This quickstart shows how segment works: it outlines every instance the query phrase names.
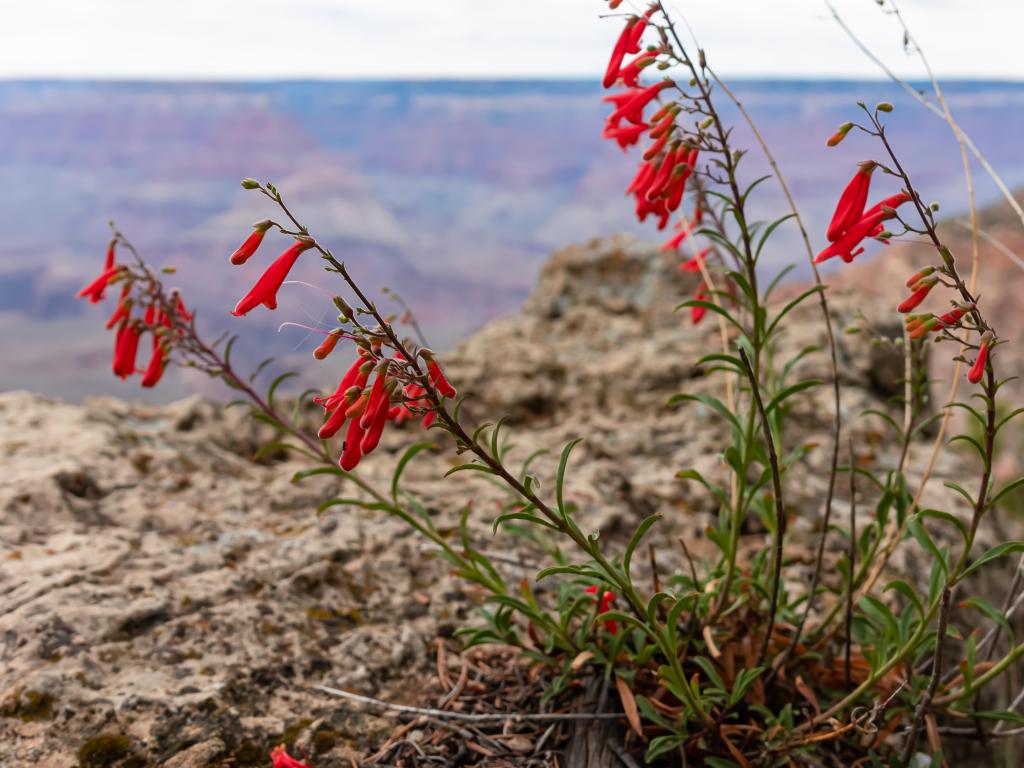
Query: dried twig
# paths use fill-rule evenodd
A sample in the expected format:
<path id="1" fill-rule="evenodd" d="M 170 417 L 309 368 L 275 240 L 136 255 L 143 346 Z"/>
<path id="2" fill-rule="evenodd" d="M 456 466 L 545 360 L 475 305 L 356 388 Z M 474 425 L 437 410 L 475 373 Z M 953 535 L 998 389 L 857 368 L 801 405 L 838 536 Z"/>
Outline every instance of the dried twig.
<path id="1" fill-rule="evenodd" d="M 538 722 L 612 720 L 622 719 L 624 715 L 617 713 L 469 713 L 455 712 L 432 708 L 424 708 L 399 704 L 318 684 L 314 689 L 323 693 L 383 710 L 418 715 L 445 720 L 480 723 L 484 722 L 521 721 L 534 721 Z"/>

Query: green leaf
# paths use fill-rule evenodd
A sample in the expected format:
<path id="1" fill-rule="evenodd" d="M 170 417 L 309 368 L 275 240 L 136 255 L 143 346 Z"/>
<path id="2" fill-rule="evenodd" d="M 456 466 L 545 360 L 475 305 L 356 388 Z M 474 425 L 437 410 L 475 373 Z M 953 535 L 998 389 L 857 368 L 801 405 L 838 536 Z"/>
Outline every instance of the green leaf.
<path id="1" fill-rule="evenodd" d="M 759 258 L 762 250 L 768 239 L 775 230 L 782 224 L 790 219 L 795 217 L 796 213 L 790 213 L 774 221 L 766 227 L 764 232 L 760 236 L 755 252 L 755 260 Z M 782 272 L 777 279 L 779 279 L 793 266 L 791 265 L 787 269 Z M 773 283 L 766 292 L 765 297 L 766 299 L 775 283 Z"/>
<path id="2" fill-rule="evenodd" d="M 770 336 L 775 328 L 787 314 L 795 308 L 807 298 L 824 290 L 824 286 L 817 285 L 805 291 L 796 298 L 786 304 L 776 317 L 772 320 L 765 333 L 765 337 Z"/>
<path id="3" fill-rule="evenodd" d="M 933 555 L 936 561 L 941 566 L 943 573 L 946 573 L 948 568 L 946 560 L 920 520 L 920 515 L 915 513 L 908 521 L 908 529 L 912 536 L 917 540 L 920 545 Z"/>
<path id="4" fill-rule="evenodd" d="M 538 516 L 522 510 L 515 512 L 505 513 L 499 516 L 495 521 L 492 527 L 492 533 L 496 534 L 501 524 L 511 520 L 517 520 L 541 525 L 552 530 L 559 531 L 558 527 L 553 524 L 549 521 Z M 535 505 L 530 505 L 531 508 L 536 509 Z"/>
<path id="5" fill-rule="evenodd" d="M 1024 408 L 1017 408 L 999 421 L 996 427 L 997 432 L 1007 423 L 1024 412 Z M 979 420 L 983 424 L 987 423 L 979 416 Z"/>
<path id="6" fill-rule="evenodd" d="M 956 527 L 960 535 L 962 540 L 966 542 L 969 537 L 969 533 L 965 524 L 957 517 L 947 512 L 933 509 L 927 509 L 920 512 L 920 517 L 929 517 L 941 520 L 949 523 Z"/>
<path id="7" fill-rule="evenodd" d="M 734 706 L 742 700 L 750 687 L 764 671 L 764 667 L 760 666 L 741 670 L 737 675 L 734 681 L 732 691 L 730 692 L 727 704 L 730 707 Z"/>
<path id="8" fill-rule="evenodd" d="M 435 448 L 436 444 L 426 441 L 422 441 L 413 444 L 406 449 L 397 463 L 392 479 L 391 488 L 392 498 L 397 502 L 400 479 L 408 463 L 418 454 L 424 451 Z"/>
<path id="9" fill-rule="evenodd" d="M 862 413 L 862 415 L 874 415 L 879 417 L 895 431 L 897 435 L 902 435 L 903 429 L 891 416 L 877 409 L 870 408 L 872 409 L 865 409 Z"/>
<path id="10" fill-rule="evenodd" d="M 349 478 L 349 473 L 336 466 L 327 466 L 297 471 L 292 477 L 292 482 L 300 482 L 309 477 L 319 475 L 330 474 L 345 478 Z"/>
<path id="11" fill-rule="evenodd" d="M 694 401 L 702 403 L 716 412 L 728 421 L 737 430 L 742 432 L 742 428 L 737 418 L 727 406 L 719 399 L 713 396 L 704 394 L 688 394 L 684 393 L 673 396 L 669 399 L 668 404 L 673 405 L 679 402 L 690 401 Z"/>
<path id="12" fill-rule="evenodd" d="M 269 356 L 259 363 L 249 377 L 249 382 L 252 383 L 258 376 L 263 370 L 266 366 L 273 362 L 274 358 Z"/>
<path id="13" fill-rule="evenodd" d="M 445 478 L 460 471 L 477 471 L 493 475 L 494 471 L 490 467 L 476 463 L 466 463 L 454 467 L 445 473 Z"/>
<path id="14" fill-rule="evenodd" d="M 560 574 L 583 575 L 589 575 L 596 574 L 599 579 L 601 575 L 590 569 L 585 566 L 577 565 L 560 565 L 546 568 L 537 573 L 535 580 L 538 582 L 550 576 Z"/>
<path id="15" fill-rule="evenodd" d="M 685 739 L 684 735 L 674 734 L 670 734 L 655 737 L 650 742 L 644 759 L 646 763 L 653 763 L 657 758 L 674 750 L 684 743 Z"/>
<path id="16" fill-rule="evenodd" d="M 994 507 L 1000 499 L 1004 497 L 1007 494 L 1024 485 L 1024 477 L 1020 477 L 1004 486 L 992 499 L 988 504 L 989 507 Z"/>
<path id="17" fill-rule="evenodd" d="M 1004 721 L 1019 725 L 1024 724 L 1024 715 L 1008 710 L 995 710 L 991 711 L 975 711 L 970 713 L 971 717 L 988 720 Z"/>
<path id="18" fill-rule="evenodd" d="M 356 506 L 367 510 L 376 511 L 383 511 L 394 512 L 395 508 L 386 503 L 380 502 L 368 502 L 363 500 L 350 498 L 333 498 L 321 503 L 317 509 L 318 514 L 323 512 L 333 506 Z"/>
<path id="19" fill-rule="evenodd" d="M 742 325 L 732 317 L 731 313 L 714 303 L 703 300 L 693 299 L 684 302 L 676 306 L 675 310 L 687 308 L 703 308 L 723 317 L 743 333 L 744 330 Z"/>
<path id="20" fill-rule="evenodd" d="M 919 617 L 923 617 L 924 613 L 924 607 L 914 588 L 906 582 L 902 580 L 895 580 L 888 583 L 885 587 L 883 591 L 893 590 L 899 592 L 915 609 Z"/>
<path id="21" fill-rule="evenodd" d="M 819 380 L 808 380 L 798 383 L 786 388 L 779 393 L 770 401 L 765 410 L 766 414 L 770 413 L 788 398 L 798 393 L 819 385 L 823 382 Z"/>
<path id="22" fill-rule="evenodd" d="M 1008 637 L 1016 644 L 1014 637 L 1014 633 L 1011 626 L 1003 612 L 998 609 L 987 600 L 981 597 L 970 597 L 961 602 L 961 606 L 973 608 L 982 612 L 997 624 Z"/>
<path id="23" fill-rule="evenodd" d="M 973 572 L 985 564 L 1004 555 L 1014 552 L 1024 552 L 1024 541 L 1011 541 L 1003 543 L 991 548 L 983 554 L 969 566 L 963 572 L 961 579 L 966 577 Z"/>
<path id="24" fill-rule="evenodd" d="M 631 562 L 635 549 L 651 526 L 661 518 L 661 514 L 652 514 L 642 521 L 632 536 L 626 548 L 623 563 L 623 570 L 627 578 L 630 578 L 630 568 Z"/>
<path id="25" fill-rule="evenodd" d="M 568 514 L 564 502 L 564 479 L 570 455 L 575 446 L 582 442 L 583 438 L 576 438 L 565 445 L 562 451 L 556 477 L 556 495 L 557 509 L 563 518 L 567 518 Z"/>
<path id="26" fill-rule="evenodd" d="M 698 470 L 691 468 L 682 470 L 677 473 L 678 478 L 684 480 L 694 480 L 701 484 L 716 497 L 720 504 L 728 504 L 728 497 L 723 488 L 706 480 Z"/>
<path id="27" fill-rule="evenodd" d="M 988 458 L 985 450 L 979 442 L 972 436 L 965 434 L 958 434 L 949 440 L 947 444 L 951 445 L 955 442 L 962 441 L 969 443 L 976 451 L 986 467 L 988 466 Z"/>
<path id="28" fill-rule="evenodd" d="M 277 451 L 291 452 L 293 451 L 302 454 L 318 462 L 322 458 L 303 447 L 284 442 L 271 442 L 263 445 L 257 450 L 253 456 L 253 460 L 258 460 L 268 455 Z"/>
<path id="29" fill-rule="evenodd" d="M 228 340 L 222 357 L 225 369 L 230 368 L 230 358 L 233 347 L 238 338 L 238 335 L 232 335 Z"/>
<path id="30" fill-rule="evenodd" d="M 292 371 L 281 374 L 274 379 L 270 385 L 268 391 L 267 402 L 269 407 L 273 408 L 273 401 L 275 392 L 282 383 L 288 379 L 300 375 L 296 372 Z"/>
<path id="31" fill-rule="evenodd" d="M 957 492 L 966 499 L 969 505 L 973 508 L 975 505 L 975 500 L 968 491 L 958 484 L 952 481 L 945 481 L 943 485 Z"/>
<path id="32" fill-rule="evenodd" d="M 711 682 L 713 686 L 723 693 L 727 692 L 726 686 L 720 675 L 712 662 L 704 656 L 695 655 L 692 660 L 700 667 Z"/>

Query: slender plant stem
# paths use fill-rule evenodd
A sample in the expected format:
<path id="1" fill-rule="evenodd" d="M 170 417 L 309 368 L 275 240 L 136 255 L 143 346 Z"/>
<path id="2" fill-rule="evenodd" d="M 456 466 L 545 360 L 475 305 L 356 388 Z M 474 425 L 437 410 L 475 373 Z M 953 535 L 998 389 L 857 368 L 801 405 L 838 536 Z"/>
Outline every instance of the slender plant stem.
<path id="1" fill-rule="evenodd" d="M 743 104 L 709 65 L 707 71 L 715 82 L 735 105 L 744 118 L 760 146 L 786 199 L 799 230 L 818 291 L 819 303 L 825 325 L 833 383 L 834 418 L 833 423 L 833 447 L 822 520 L 822 530 L 818 545 L 814 568 L 805 607 L 783 660 L 789 656 L 798 645 L 805 625 L 813 607 L 821 574 L 825 546 L 830 524 L 838 464 L 838 458 L 842 427 L 840 382 L 838 369 L 837 350 L 832 321 L 822 279 L 814 259 L 815 255 L 804 222 L 788 184 L 772 151 L 753 119 Z"/>
<path id="2" fill-rule="evenodd" d="M 750 383 L 753 399 L 760 417 L 768 452 L 773 488 L 775 515 L 774 547 L 770 605 L 764 637 L 758 658 L 757 665 L 761 664 L 766 657 L 776 616 L 781 581 L 783 558 L 783 543 L 785 531 L 785 511 L 782 493 L 780 469 L 770 423 L 766 414 L 760 392 L 760 388 L 746 352 L 741 346 L 739 354 Z"/>

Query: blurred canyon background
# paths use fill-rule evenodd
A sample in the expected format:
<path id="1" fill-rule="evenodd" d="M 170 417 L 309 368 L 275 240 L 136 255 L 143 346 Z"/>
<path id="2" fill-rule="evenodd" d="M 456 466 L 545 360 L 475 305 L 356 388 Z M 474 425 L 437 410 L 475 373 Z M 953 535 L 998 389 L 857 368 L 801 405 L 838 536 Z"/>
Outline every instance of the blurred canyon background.
<path id="1" fill-rule="evenodd" d="M 178 268 L 169 280 L 182 288 L 207 336 L 247 329 L 238 347 L 248 364 L 273 354 L 280 365 L 304 370 L 318 387 L 330 385 L 337 363 L 316 363 L 309 352 L 317 341 L 285 321 L 329 328 L 334 317 L 328 295 L 299 284 L 285 286 L 277 313 L 258 312 L 242 321 L 228 313 L 284 242 L 271 239 L 245 268 L 231 268 L 227 258 L 257 220 L 277 215 L 266 199 L 237 185 L 247 175 L 276 184 L 305 224 L 343 260 L 367 288 L 391 287 L 412 307 L 435 347 L 445 349 L 488 321 L 518 309 L 552 250 L 621 231 L 662 242 L 652 222 L 637 224 L 623 195 L 636 163 L 599 135 L 607 108 L 598 84 L 589 80 L 297 81 L 228 83 L 11 80 L 0 82 L 0 229 L 0 390 L 22 388 L 75 401 L 97 393 L 167 401 L 197 390 L 223 394 L 197 376 L 170 375 L 155 393 L 109 375 L 111 338 L 101 325 L 110 307 L 98 309 L 71 297 L 101 266 L 111 218 L 149 261 Z M 817 246 L 837 197 L 856 163 L 874 150 L 856 133 L 831 151 L 823 141 L 839 123 L 855 117 L 857 101 L 891 100 L 898 108 L 890 117 L 891 138 L 926 196 L 942 203 L 940 217 L 962 217 L 967 207 L 959 153 L 948 128 L 891 83 L 879 81 L 732 81 L 732 85 L 778 155 Z M 996 81 L 952 81 L 945 86 L 953 112 L 1012 188 L 1024 185 L 1024 83 Z M 764 259 L 767 273 L 795 261 L 794 281 L 810 277 L 795 226 L 785 224 L 783 237 Z M 770 219 L 785 208 L 774 182 L 753 195 L 755 216 Z M 1024 285 L 1024 272 L 994 253 L 995 285 Z M 887 258 L 874 246 L 858 260 L 865 289 L 880 288 L 868 258 Z M 317 260 L 308 258 L 292 278 L 327 285 Z M 980 171 L 976 176 L 980 206 L 998 202 L 996 187 Z M 755 148 L 744 164 L 748 180 L 769 171 Z M 878 176 L 872 198 L 897 191 L 891 180 Z M 739 146 L 756 146 L 744 126 L 736 127 Z"/>

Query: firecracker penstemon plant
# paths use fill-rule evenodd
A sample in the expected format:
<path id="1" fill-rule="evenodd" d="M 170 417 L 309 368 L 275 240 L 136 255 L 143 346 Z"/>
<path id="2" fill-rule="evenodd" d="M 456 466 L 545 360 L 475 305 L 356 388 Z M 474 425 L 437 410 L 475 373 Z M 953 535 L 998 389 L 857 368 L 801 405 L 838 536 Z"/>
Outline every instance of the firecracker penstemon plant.
<path id="1" fill-rule="evenodd" d="M 957 738 L 982 734 L 988 721 L 1024 722 L 985 691 L 1024 654 L 1012 634 L 1008 611 L 960 588 L 980 567 L 1006 567 L 1000 556 L 1024 549 L 1023 542 L 1006 542 L 981 553 L 974 546 L 983 517 L 1024 479 L 996 488 L 993 477 L 997 435 L 1022 408 L 1005 414 L 996 402 L 1000 387 L 995 365 L 1000 339 L 937 232 L 933 206 L 926 205 L 885 131 L 890 104 L 864 105 L 827 142 L 857 141 L 878 156 L 855 167 L 813 261 L 853 261 L 872 242 L 914 238 L 932 243 L 933 259 L 907 280 L 907 298 L 895 309 L 905 317 L 906 388 L 902 423 L 887 413 L 873 412 L 892 428 L 899 461 L 892 466 L 863 467 L 853 458 L 840 466 L 839 382 L 835 379 L 835 428 L 820 544 L 807 588 L 787 590 L 786 488 L 791 469 L 812 450 L 787 435 L 787 416 L 796 400 L 822 381 L 793 379 L 809 347 L 787 361 L 778 359 L 789 313 L 813 297 L 830 320 L 821 281 L 784 304 L 771 298 L 789 268 L 769 278 L 759 263 L 774 233 L 796 210 L 768 223 L 750 220 L 748 200 L 763 179 L 747 181 L 739 170 L 743 157 L 718 109 L 718 93 L 731 94 L 708 67 L 703 51 L 688 51 L 662 4 L 656 2 L 640 15 L 613 14 L 623 24 L 604 78 L 609 109 L 603 135 L 642 156 L 629 189 L 639 218 L 675 228 L 662 250 L 686 254 L 679 267 L 701 277 L 695 296 L 681 304 L 693 324 L 715 320 L 719 345 L 698 361 L 722 382 L 723 397 L 682 392 L 672 404 L 709 409 L 721 417 L 730 437 L 719 451 L 729 482 L 720 487 L 693 468 L 680 468 L 681 481 L 700 483 L 718 507 L 717 520 L 706 532 L 719 556 L 659 580 L 651 591 L 634 579 L 634 555 L 660 516 L 643 519 L 623 548 L 606 547 L 597 533 L 582 530 L 563 491 L 575 439 L 554 462 L 540 450 L 515 467 L 509 463 L 508 429 L 501 420 L 469 430 L 461 414 L 462 402 L 416 326 L 418 342 L 406 337 L 360 286 L 352 272 L 292 213 L 276 186 L 246 178 L 242 187 L 265 197 L 272 217 L 257 224 L 229 261 L 246 270 L 270 229 L 294 239 L 232 310 L 237 317 L 276 309 L 278 292 L 297 260 L 315 252 L 337 283 L 337 327 L 310 330 L 324 337 L 313 353 L 321 361 L 345 345 L 356 351 L 335 388 L 313 400 L 323 408 L 323 424 L 314 436 L 274 400 L 280 384 L 298 374 L 282 373 L 263 395 L 244 377 L 230 363 L 232 339 L 205 343 L 183 300 L 115 229 L 103 272 L 78 295 L 98 303 L 109 289 L 121 291 L 106 327 L 116 329 L 113 372 L 124 379 L 136 373 L 139 341 L 149 335 L 152 351 L 141 384 L 153 387 L 172 361 L 222 379 L 278 435 L 262 450 L 295 452 L 312 463 L 294 478 L 335 474 L 353 493 L 320 506 L 352 505 L 398 517 L 435 546 L 457 575 L 481 587 L 489 599 L 481 620 L 461 630 L 464 643 L 512 643 L 547 672 L 547 698 L 567 701 L 580 678 L 598 673 L 615 686 L 629 730 L 628 745 L 651 763 L 705 765 L 909 764 L 922 749 L 936 762 Z M 448 474 L 482 475 L 509 495 L 492 529 L 527 538 L 547 560 L 534 579 L 557 583 L 557 589 L 535 594 L 531 579 L 512 580 L 480 547 L 464 513 L 455 536 L 437 526 L 429 508 L 400 483 L 407 464 L 434 443 L 417 441 L 401 453 L 388 488 L 377 488 L 354 471 L 389 426 L 411 420 L 449 435 L 461 460 Z M 948 403 L 974 423 L 952 439 L 978 454 L 976 480 L 946 484 L 965 501 L 968 511 L 918 508 L 907 465 L 911 439 L 927 425 L 919 405 L 927 382 L 921 349 L 928 342 L 955 342 L 974 390 L 966 401 Z M 927 583 L 878 582 L 898 547 L 920 547 L 933 563 Z M 832 520 L 833 491 L 840 474 L 850 481 L 850 520 Z M 746 559 L 740 548 L 741 531 L 761 525 L 770 544 Z M 843 578 L 824 584 L 825 536 L 842 541 L 845 554 L 830 564 Z M 553 489 L 541 488 L 534 467 L 547 460 L 557 467 Z M 854 505 L 858 495 L 874 499 L 868 522 L 857 527 Z M 871 203 L 871 184 L 877 177 L 891 181 L 888 195 Z M 979 616 L 993 627 L 984 637 L 967 629 Z M 993 653 L 1002 632 L 1010 644 L 1001 656 Z M 926 300 L 942 310 L 922 312 Z"/>

